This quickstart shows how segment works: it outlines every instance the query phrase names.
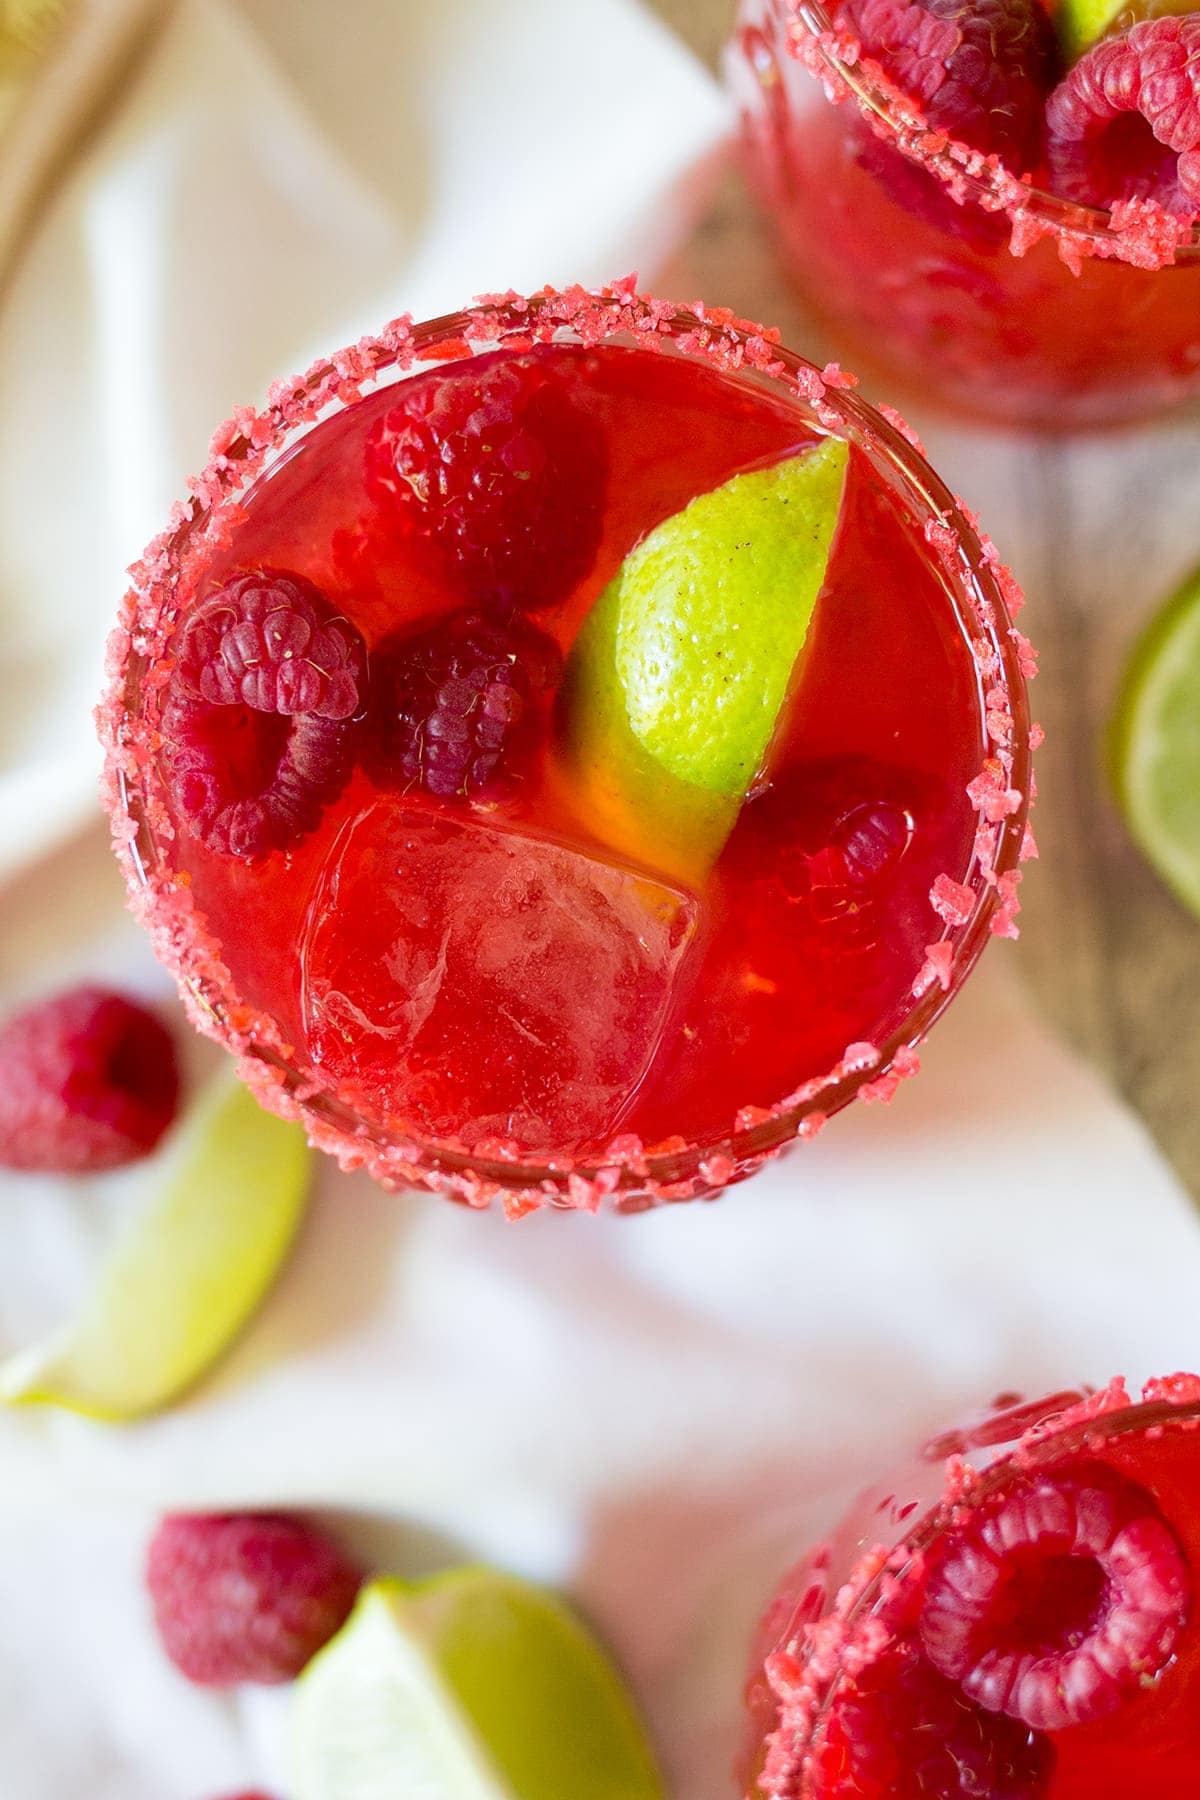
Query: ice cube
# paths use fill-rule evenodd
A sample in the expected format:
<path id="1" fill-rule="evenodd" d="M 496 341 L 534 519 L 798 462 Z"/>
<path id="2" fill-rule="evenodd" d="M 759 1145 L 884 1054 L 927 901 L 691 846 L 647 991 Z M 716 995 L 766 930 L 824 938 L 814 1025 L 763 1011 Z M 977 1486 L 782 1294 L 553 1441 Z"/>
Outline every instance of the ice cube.
<path id="1" fill-rule="evenodd" d="M 605 1141 L 625 1113 L 671 1020 L 688 951 L 697 936 L 701 906 L 695 896 L 647 873 L 527 830 L 411 802 L 379 801 L 344 828 L 322 871 L 307 916 L 301 951 L 303 1013 L 309 1053 L 317 1068 L 372 1109 L 428 1134 L 474 1144 L 487 1137 L 508 1139 L 529 1150 L 576 1148 Z"/>

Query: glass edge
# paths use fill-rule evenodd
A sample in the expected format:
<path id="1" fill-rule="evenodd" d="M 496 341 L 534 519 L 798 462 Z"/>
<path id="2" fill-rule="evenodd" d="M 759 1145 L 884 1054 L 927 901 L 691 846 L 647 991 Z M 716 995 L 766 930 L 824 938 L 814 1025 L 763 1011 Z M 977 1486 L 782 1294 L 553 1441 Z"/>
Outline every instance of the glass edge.
<path id="1" fill-rule="evenodd" d="M 654 302 L 654 328 L 660 339 L 709 332 L 734 347 L 735 370 L 779 382 L 779 373 L 737 362 L 750 343 L 769 346 L 768 362 L 783 366 L 788 397 L 807 408 L 818 430 L 832 428 L 821 407 L 867 433 L 931 517 L 949 526 L 955 537 L 961 579 L 983 589 L 993 622 L 990 634 L 1013 717 L 1013 785 L 1023 796 L 1018 812 L 1000 822 L 992 876 L 1014 873 L 1020 861 L 1030 803 L 1030 719 L 1025 681 L 1012 640 L 1012 621 L 990 556 L 957 500 L 899 428 L 850 388 L 824 387 L 822 370 L 760 327 L 721 310 Z M 936 984 L 916 1001 L 882 1045 L 873 1065 L 830 1082 L 820 1093 L 740 1132 L 735 1129 L 703 1145 L 645 1155 L 619 1170 L 618 1201 L 700 1180 L 699 1192 L 714 1191 L 740 1180 L 796 1139 L 806 1118 L 831 1116 L 852 1102 L 863 1087 L 890 1073 L 898 1054 L 921 1043 L 969 977 L 987 942 L 1002 895 L 974 864 L 969 881 L 977 901 L 969 920 L 942 935 L 954 944 L 954 975 L 948 991 Z M 584 1162 L 566 1154 L 551 1161 L 490 1161 L 364 1119 L 333 1096 L 312 1093 L 310 1078 L 264 1043 L 247 1051 L 290 1088 L 292 1102 L 335 1132 L 384 1150 L 417 1147 L 423 1172 L 481 1180 L 513 1193 L 535 1192 L 542 1201 L 555 1201 L 571 1176 L 596 1183 L 615 1165 L 597 1157 Z M 530 297 L 500 296 L 408 327 L 401 378 L 519 336 L 562 298 L 552 291 Z M 141 798 L 124 769 L 117 768 L 120 807 L 137 832 L 123 847 L 134 881 L 149 892 L 162 861 Z M 625 336 L 638 340 L 637 325 L 623 320 L 629 304 L 645 298 L 620 287 L 579 296 L 614 315 L 611 329 L 583 343 Z M 170 535 L 172 566 L 214 509 L 199 497 Z M 281 419 L 268 451 L 272 455 L 346 401 L 333 396 L 311 417 L 291 425 Z M 175 969 L 201 1011 L 219 1022 L 226 997 Z M 314 365 L 291 389 L 315 393 L 338 370 L 337 354 Z M 132 648 L 124 668 L 124 710 L 131 717 L 141 658 Z M 401 361 L 385 351 L 362 379 L 362 392 L 372 391 Z M 701 1165 L 725 1157 L 735 1165 L 721 1182 L 706 1182 Z M 248 444 L 237 439 L 225 451 L 231 475 L 248 452 Z M 225 504 L 244 491 L 245 481 L 229 479 L 217 504 Z M 568 321 L 554 323 L 555 334 L 573 329 Z M 706 350 L 680 350 L 716 361 Z M 495 327 L 496 336 L 471 335 Z M 150 580 L 134 594 L 154 590 Z"/>

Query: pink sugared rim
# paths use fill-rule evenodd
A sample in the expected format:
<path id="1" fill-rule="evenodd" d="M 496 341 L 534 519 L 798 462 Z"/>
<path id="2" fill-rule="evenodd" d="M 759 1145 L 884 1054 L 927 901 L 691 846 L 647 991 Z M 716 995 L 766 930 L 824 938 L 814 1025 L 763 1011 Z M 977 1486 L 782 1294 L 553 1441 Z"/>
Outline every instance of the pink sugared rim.
<path id="1" fill-rule="evenodd" d="M 271 389 L 265 410 L 240 409 L 212 440 L 210 462 L 137 564 L 108 648 L 108 687 L 97 716 L 105 754 L 104 792 L 132 908 L 152 936 L 158 956 L 173 971 L 192 1022 L 235 1054 L 241 1075 L 270 1110 L 302 1122 L 314 1144 L 391 1187 L 424 1186 L 480 1207 L 499 1197 L 513 1216 L 547 1203 L 594 1210 L 608 1199 L 625 1209 L 712 1193 L 750 1174 L 793 1139 L 814 1137 L 829 1116 L 856 1098 L 886 1100 L 918 1066 L 916 1049 L 974 965 L 990 935 L 1015 936 L 1019 863 L 1034 850 L 1026 827 L 1031 791 L 1030 756 L 1039 734 L 1029 720 L 1025 680 L 1036 671 L 1031 647 L 1012 622 L 1023 596 L 992 545 L 924 461 L 917 441 L 896 414 L 877 412 L 851 393 L 855 381 L 832 364 L 822 371 L 779 344 L 777 333 L 700 304 L 687 308 L 639 295 L 632 277 L 609 287 L 483 297 L 468 310 L 416 325 L 406 316 Z M 351 403 L 380 381 L 502 345 L 514 351 L 554 339 L 592 346 L 609 340 L 706 359 L 723 370 L 746 372 L 788 393 L 818 431 L 840 433 L 860 444 L 879 473 L 913 507 L 968 632 L 985 699 L 981 727 L 990 749 L 969 792 L 980 819 L 968 882 L 939 877 L 930 898 L 944 926 L 914 987 L 912 1007 L 885 1044 L 853 1044 L 833 1069 L 768 1107 L 742 1107 L 719 1140 L 701 1145 L 674 1138 L 650 1149 L 625 1133 L 586 1163 L 568 1154 L 534 1162 L 514 1145 L 489 1145 L 487 1155 L 363 1119 L 296 1062 L 273 1019 L 240 1002 L 185 882 L 174 874 L 164 853 L 174 833 L 156 765 L 157 702 L 171 665 L 164 652 L 185 599 L 214 551 L 229 542 L 241 495 L 273 456 L 329 411 Z"/>
<path id="2" fill-rule="evenodd" d="M 878 62 L 864 55 L 852 30 L 838 27 L 820 0 L 781 0 L 790 53 L 821 80 L 832 100 L 855 102 L 877 133 L 935 176 L 960 202 L 971 201 L 990 212 L 1008 215 L 1013 253 L 1023 255 L 1041 239 L 1052 238 L 1063 261 L 1077 272 L 1085 258 L 1115 259 L 1149 271 L 1200 258 L 1200 223 L 1184 221 L 1152 202 L 1130 201 L 1108 210 L 1083 206 L 1042 190 L 1008 169 L 995 155 L 987 156 L 929 126 L 917 102 L 902 92 Z"/>
<path id="3" fill-rule="evenodd" d="M 779 1705 L 779 1724 L 771 1739 L 768 1763 L 757 1791 L 766 1800 L 792 1800 L 839 1680 L 867 1625 L 865 1653 L 874 1656 L 887 1647 L 891 1635 L 877 1616 L 883 1604 L 919 1570 L 930 1546 L 963 1509 L 983 1503 L 1018 1469 L 1028 1469 L 1090 1451 L 1115 1438 L 1158 1428 L 1200 1429 L 1200 1375 L 1180 1373 L 1146 1382 L 1140 1401 L 1133 1399 L 1119 1376 L 1101 1390 L 1057 1394 L 1037 1404 L 1022 1403 L 984 1417 L 975 1427 L 937 1439 L 924 1450 L 926 1460 L 945 1460 L 943 1493 L 894 1547 L 880 1546 L 865 1553 L 834 1596 L 832 1606 L 822 1617 L 788 1625 L 776 1650 L 766 1658 L 763 1672 Z M 967 1459 L 971 1450 L 998 1450 L 995 1459 L 978 1469 Z"/>

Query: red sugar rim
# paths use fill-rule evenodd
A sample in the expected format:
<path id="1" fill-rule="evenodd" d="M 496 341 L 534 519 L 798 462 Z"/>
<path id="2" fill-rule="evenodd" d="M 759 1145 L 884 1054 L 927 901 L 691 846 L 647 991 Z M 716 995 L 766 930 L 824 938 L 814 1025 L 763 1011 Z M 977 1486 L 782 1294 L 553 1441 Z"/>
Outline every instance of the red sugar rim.
<path id="1" fill-rule="evenodd" d="M 752 1173 L 794 1139 L 815 1137 L 829 1116 L 855 1099 L 890 1100 L 902 1079 L 918 1072 L 917 1046 L 952 999 L 992 935 L 1017 936 L 1019 863 L 1036 853 L 1026 824 L 1032 792 L 1031 753 L 1041 734 L 1030 722 L 1025 684 L 1036 668 L 1032 647 L 1011 622 L 1024 598 L 990 541 L 924 461 L 917 439 L 891 409 L 877 411 L 853 395 L 854 379 L 832 364 L 821 370 L 779 344 L 778 333 L 698 303 L 688 308 L 639 295 L 634 276 L 605 288 L 485 296 L 469 309 L 415 326 L 407 315 L 271 389 L 264 412 L 242 407 L 214 436 L 208 465 L 137 564 L 107 649 L 108 688 L 96 715 L 105 754 L 103 792 L 132 908 L 176 979 L 191 1021 L 236 1055 L 241 1076 L 270 1110 L 303 1123 L 311 1141 L 348 1169 L 364 1167 L 386 1187 L 424 1186 L 479 1207 L 499 1197 L 511 1217 L 548 1203 L 594 1211 L 610 1197 L 625 1210 L 711 1194 Z M 708 360 L 721 370 L 750 373 L 789 395 L 819 432 L 839 432 L 859 445 L 879 475 L 914 511 L 969 638 L 982 697 L 980 773 L 967 790 L 980 819 L 967 882 L 939 876 L 930 897 L 944 928 L 914 986 L 912 1006 L 883 1045 L 852 1044 L 833 1069 L 768 1107 L 743 1106 L 717 1140 L 699 1145 L 677 1137 L 649 1147 L 625 1132 L 587 1162 L 567 1153 L 534 1160 L 514 1143 L 494 1142 L 472 1148 L 363 1118 L 300 1065 L 273 1019 L 241 1001 L 185 880 L 171 869 L 166 853 L 174 833 L 157 760 L 159 707 L 171 667 L 165 651 L 182 607 L 215 550 L 228 544 L 239 517 L 238 499 L 272 458 L 327 412 L 352 403 L 380 381 L 502 345 L 515 352 L 552 339 L 594 346 L 610 339 Z"/>
<path id="2" fill-rule="evenodd" d="M 1007 168 L 996 154 L 986 155 L 929 125 L 918 103 L 904 93 L 877 60 L 864 56 L 852 30 L 838 27 L 820 0 L 785 0 L 789 53 L 820 80 L 833 102 L 855 102 L 875 132 L 940 181 L 958 202 L 974 201 L 988 212 L 1007 215 L 1011 228 L 1011 250 L 1021 257 L 1042 238 L 1052 238 L 1064 263 L 1077 273 L 1086 258 L 1120 261 L 1150 271 L 1200 258 L 1200 220 L 1186 221 L 1151 201 L 1125 201 L 1109 210 L 1080 205 L 1041 189 Z"/>
<path id="3" fill-rule="evenodd" d="M 876 1659 L 895 1639 L 882 1614 L 912 1582 L 921 1580 L 930 1547 L 966 1507 L 977 1507 L 1002 1488 L 1011 1473 L 1094 1452 L 1114 1438 L 1141 1433 L 1200 1429 L 1200 1375 L 1181 1373 L 1146 1382 L 1140 1400 L 1133 1399 L 1119 1376 L 1101 1390 L 1060 1393 L 1028 1405 L 1008 1396 L 973 1429 L 939 1438 L 924 1452 L 928 1460 L 945 1460 L 943 1492 L 892 1549 L 883 1544 L 864 1553 L 834 1594 L 828 1596 L 824 1579 L 829 1559 L 819 1550 L 809 1562 L 821 1580 L 803 1598 L 777 1639 L 787 1645 L 767 1656 L 762 1671 L 779 1706 L 779 1724 L 770 1737 L 767 1762 L 759 1779 L 763 1800 L 793 1800 L 841 1675 Z M 982 1470 L 966 1461 L 967 1449 L 995 1448 L 1000 1453 Z M 891 1495 L 877 1508 L 899 1520 L 915 1507 L 896 1515 Z M 827 1613 L 816 1616 L 826 1596 L 833 1601 Z"/>

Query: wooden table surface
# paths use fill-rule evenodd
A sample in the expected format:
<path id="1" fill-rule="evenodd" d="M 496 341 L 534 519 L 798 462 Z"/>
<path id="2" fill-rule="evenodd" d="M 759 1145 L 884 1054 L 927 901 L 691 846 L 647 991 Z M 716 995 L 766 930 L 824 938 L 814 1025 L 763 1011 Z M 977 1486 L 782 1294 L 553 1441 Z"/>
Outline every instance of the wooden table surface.
<path id="1" fill-rule="evenodd" d="M 1131 844 L 1111 803 L 1103 770 L 1105 728 L 1125 659 L 1140 626 L 1200 558 L 1200 408 L 1156 426 L 1061 441 L 966 428 L 896 393 L 940 473 L 977 511 L 1024 586 L 1029 602 L 1020 622 L 1042 654 L 1033 707 L 1048 736 L 1038 760 L 1039 796 L 1034 823 L 1042 855 L 1026 874 L 1021 942 L 1011 951 L 1038 1004 L 1082 1052 L 1104 1069 L 1142 1117 L 1196 1198 L 1200 1190 L 1200 926 L 1171 898 Z M 835 349 L 805 317 L 775 269 L 765 231 L 738 176 L 729 175 L 690 244 L 655 286 L 681 299 L 702 298 L 780 327 L 786 342 L 820 362 Z M 732 0 L 648 0 L 704 59 L 715 65 L 733 10 Z"/>

